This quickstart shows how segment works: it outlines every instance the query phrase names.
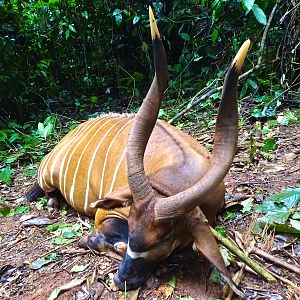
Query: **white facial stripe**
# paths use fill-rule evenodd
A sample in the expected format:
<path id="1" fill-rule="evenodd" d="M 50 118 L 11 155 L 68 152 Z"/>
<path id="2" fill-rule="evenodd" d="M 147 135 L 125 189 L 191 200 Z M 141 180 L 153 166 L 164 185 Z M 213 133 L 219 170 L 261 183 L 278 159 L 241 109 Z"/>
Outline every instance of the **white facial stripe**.
<path id="1" fill-rule="evenodd" d="M 127 254 L 133 259 L 140 258 L 144 258 L 148 257 L 151 251 L 140 252 L 136 252 L 131 250 L 129 244 L 127 244 Z"/>
<path id="2" fill-rule="evenodd" d="M 174 240 L 173 242 L 169 244 L 169 246 L 166 245 L 164 246 L 160 244 L 150 250 L 142 252 L 138 252 L 132 251 L 130 247 L 128 241 L 127 248 L 127 253 L 132 259 L 139 258 L 145 258 L 148 260 L 153 260 L 162 259 L 169 256 L 173 251 L 176 248 L 180 245 L 180 241 L 178 240 Z"/>

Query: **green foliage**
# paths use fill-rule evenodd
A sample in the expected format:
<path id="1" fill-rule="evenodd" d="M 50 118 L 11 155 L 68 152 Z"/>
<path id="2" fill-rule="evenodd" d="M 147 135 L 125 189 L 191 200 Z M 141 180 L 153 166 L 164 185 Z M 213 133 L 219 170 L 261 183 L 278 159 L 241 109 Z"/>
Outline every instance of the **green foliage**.
<path id="1" fill-rule="evenodd" d="M 172 278 L 168 281 L 168 285 L 172 287 L 172 288 L 176 288 L 176 279 L 175 275 L 172 275 Z"/>
<path id="2" fill-rule="evenodd" d="M 61 253 L 55 252 L 48 255 L 44 256 L 40 258 L 38 258 L 32 262 L 30 266 L 32 270 L 33 269 L 36 270 L 40 269 L 44 266 L 56 261 L 60 259 L 61 255 L 59 254 Z"/>
<path id="3" fill-rule="evenodd" d="M 253 206 L 253 200 L 255 199 L 251 198 L 249 198 L 247 199 L 242 201 L 241 203 L 242 207 L 241 212 L 243 213 L 247 213 L 251 211 Z"/>
<path id="4" fill-rule="evenodd" d="M 33 177 L 36 173 L 36 165 L 31 164 L 40 160 L 50 149 L 50 144 L 42 143 L 53 137 L 55 128 L 57 123 L 57 117 L 53 115 L 49 115 L 43 122 L 38 122 L 37 127 L 35 127 L 33 123 L 26 123 L 21 125 L 13 121 L 8 122 L 5 129 L 0 129 L 0 182 L 11 185 L 13 181 L 13 176 L 16 168 L 23 164 L 26 166 L 23 172 L 26 177 Z"/>
<path id="5" fill-rule="evenodd" d="M 299 207 L 300 197 L 300 187 L 295 189 L 288 189 L 280 193 L 273 195 L 266 200 L 260 205 L 255 205 L 255 211 L 263 215 L 257 219 L 256 226 L 255 225 L 256 230 L 260 231 L 267 225 L 272 228 L 273 228 L 278 232 L 296 233 L 300 234 L 300 215 L 298 211 Z"/>
<path id="6" fill-rule="evenodd" d="M 11 217 L 20 214 L 28 213 L 29 212 L 31 208 L 28 206 L 21 205 L 21 206 L 14 207 L 14 208 L 6 206 L 0 206 L 0 214 L 4 217 Z"/>
<path id="7" fill-rule="evenodd" d="M 68 244 L 74 242 L 78 237 L 82 236 L 82 229 L 80 224 L 70 224 L 63 222 L 59 223 L 57 223 L 50 225 L 46 226 L 46 230 L 54 234 L 56 237 L 51 240 L 52 243 L 58 245 L 64 244 Z"/>
<path id="8" fill-rule="evenodd" d="M 40 114 L 40 109 L 62 113 L 73 111 L 77 114 L 90 110 L 95 111 L 98 106 L 103 110 L 111 110 L 120 106 L 137 106 L 152 78 L 151 51 L 149 34 L 148 13 L 144 3 L 128 1 L 116 1 L 104 2 L 97 0 L 87 4 L 76 0 L 58 1 L 54 0 L 48 1 L 41 0 L 24 2 L 4 1 L 0 3 L 1 28 L 3 37 L 0 41 L 0 51 L 4 52 L 0 65 L 0 98 L 2 114 L 5 118 L 12 116 L 22 122 Z M 169 63 L 170 85 L 167 94 L 169 101 L 164 102 L 166 107 L 183 105 L 182 99 L 193 95 L 213 79 L 220 78 L 241 43 L 247 38 L 259 40 L 263 26 L 277 0 L 260 1 L 249 0 L 235 1 L 221 0 L 197 1 L 187 0 L 183 1 L 151 1 L 165 44 Z M 265 89 L 270 89 L 274 92 L 281 89 L 293 75 L 290 68 L 281 72 L 270 63 L 263 71 L 256 72 L 259 80 L 248 78 L 244 91 L 245 95 L 255 89 L 258 97 L 265 95 Z M 268 60 L 276 59 L 278 52 L 278 44 L 284 36 L 283 26 L 273 26 L 269 33 L 273 35 L 268 41 Z M 38 126 L 39 136 L 45 139 L 53 129 L 51 123 L 43 123 Z M 255 110 L 254 115 L 259 118 L 269 114 L 269 109 L 262 109 L 269 104 L 274 111 L 274 104 L 262 102 L 260 113 Z M 254 42 L 248 61 L 253 62 L 260 43 Z M 280 16 L 275 15 L 274 25 L 279 20 Z M 288 5 L 283 2 L 281 9 Z M 0 140 L 4 137 L 0 133 Z"/>
<path id="9" fill-rule="evenodd" d="M 12 182 L 12 174 L 14 173 L 14 169 L 13 171 L 10 167 L 4 167 L 6 168 L 1 168 L 0 171 L 0 182 L 2 182 L 8 185 L 10 185 Z"/>

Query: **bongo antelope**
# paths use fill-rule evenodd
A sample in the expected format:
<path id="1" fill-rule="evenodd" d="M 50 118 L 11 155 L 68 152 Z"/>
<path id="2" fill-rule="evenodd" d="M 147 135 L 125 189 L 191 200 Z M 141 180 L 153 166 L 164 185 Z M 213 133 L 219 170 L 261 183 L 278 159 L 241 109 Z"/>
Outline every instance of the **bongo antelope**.
<path id="1" fill-rule="evenodd" d="M 81 213 L 95 217 L 95 234 L 90 235 L 81 242 L 84 246 L 100 250 L 109 248 L 124 254 L 114 281 L 120 289 L 135 289 L 143 284 L 157 263 L 170 255 L 175 248 L 192 244 L 210 260 L 222 273 L 229 284 L 237 294 L 242 295 L 233 282 L 220 254 L 217 244 L 209 228 L 214 222 L 215 216 L 223 205 L 225 189 L 223 180 L 229 169 L 236 151 L 238 130 L 237 81 L 250 44 L 248 39 L 241 47 L 228 70 L 223 87 L 222 97 L 217 117 L 214 141 L 214 147 L 212 155 L 194 139 L 177 128 L 157 119 L 168 76 L 166 55 L 153 14 L 150 7 L 149 11 L 155 70 L 155 75 L 151 86 L 137 114 L 109 114 L 87 121 L 68 133 L 44 159 L 39 166 L 37 181 L 27 194 L 28 200 L 34 200 L 44 194 L 51 197 L 59 192 L 74 209 Z"/>

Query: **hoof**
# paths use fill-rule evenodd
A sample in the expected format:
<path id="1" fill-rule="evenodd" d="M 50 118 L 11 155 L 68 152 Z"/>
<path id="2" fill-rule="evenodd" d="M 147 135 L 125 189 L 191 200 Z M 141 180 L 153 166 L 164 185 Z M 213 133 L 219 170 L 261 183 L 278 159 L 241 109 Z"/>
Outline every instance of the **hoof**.
<path id="1" fill-rule="evenodd" d="M 81 238 L 78 243 L 78 246 L 85 249 L 92 249 L 98 252 L 104 252 L 108 250 L 116 251 L 114 246 L 112 244 L 108 243 L 104 235 L 100 234 L 95 234 L 95 233 Z"/>
<path id="2" fill-rule="evenodd" d="M 47 202 L 48 206 L 54 210 L 57 211 L 59 210 L 60 206 L 59 200 L 55 197 L 50 197 Z"/>

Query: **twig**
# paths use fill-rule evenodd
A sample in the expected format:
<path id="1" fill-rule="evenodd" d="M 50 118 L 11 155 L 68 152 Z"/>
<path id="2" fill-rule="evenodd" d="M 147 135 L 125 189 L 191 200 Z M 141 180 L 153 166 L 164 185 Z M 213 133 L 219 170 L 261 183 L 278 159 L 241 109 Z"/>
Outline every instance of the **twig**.
<path id="1" fill-rule="evenodd" d="M 250 252 L 258 255 L 278 265 L 283 267 L 300 275 L 300 268 L 295 265 L 292 265 L 284 261 L 269 254 L 264 251 L 257 248 L 253 248 Z"/>
<path id="2" fill-rule="evenodd" d="M 239 78 L 239 80 L 243 79 L 244 78 L 253 72 L 261 67 L 263 58 L 263 54 L 265 47 L 267 35 L 271 22 L 274 16 L 275 12 L 277 8 L 277 4 L 276 3 L 272 10 L 267 23 L 264 30 L 263 34 L 259 51 L 258 56 L 257 63 L 253 68 L 242 74 Z"/>
<path id="3" fill-rule="evenodd" d="M 265 46 L 267 34 L 272 20 L 274 16 L 277 6 L 277 4 L 275 4 L 270 15 L 267 23 L 264 30 L 262 38 L 259 52 L 258 57 L 257 64 L 251 69 L 239 76 L 239 80 L 240 80 L 246 77 L 253 72 L 261 67 L 262 63 L 263 53 Z M 171 119 L 167 123 L 172 124 L 175 120 L 179 118 L 186 113 L 195 106 L 208 98 L 213 94 L 218 91 L 222 89 L 222 86 L 218 87 L 213 88 L 209 91 L 203 95 L 197 100 L 194 103 L 190 102 L 184 109 Z"/>
<path id="4" fill-rule="evenodd" d="M 245 254 L 233 243 L 224 237 L 219 233 L 211 227 L 210 228 L 211 230 L 216 239 L 233 253 L 250 267 L 258 273 L 262 275 L 267 281 L 276 281 L 276 278 L 265 268 L 250 258 Z"/>
<path id="5" fill-rule="evenodd" d="M 235 239 L 237 244 L 240 248 L 240 249 L 244 251 L 246 256 L 248 256 L 252 249 L 254 245 L 254 241 L 252 240 L 250 240 L 250 232 L 252 229 L 254 224 L 252 221 L 252 226 L 249 226 L 248 229 L 249 234 L 247 234 L 245 239 L 243 242 L 243 237 L 239 232 L 235 232 Z M 235 275 L 233 279 L 237 286 L 238 285 L 241 283 L 241 282 L 244 275 L 244 272 L 246 268 L 246 264 L 245 263 L 241 263 L 240 270 Z M 234 294 L 232 289 L 231 289 L 226 298 L 226 300 L 231 300 Z M 247 248 L 245 251 L 244 243 Z"/>
<path id="6" fill-rule="evenodd" d="M 275 273 L 271 271 L 270 272 L 274 277 L 278 279 L 282 282 L 292 287 L 300 293 L 300 287 L 295 284 L 289 280 L 283 277 L 278 275 Z"/>
<path id="7" fill-rule="evenodd" d="M 202 101 L 203 101 L 208 98 L 217 91 L 222 89 L 222 87 L 217 87 L 219 88 L 213 88 L 202 96 L 199 99 L 192 103 L 191 101 L 188 105 L 187 105 L 185 109 L 184 109 L 171 119 L 167 122 L 170 124 L 172 124 L 175 120 L 179 118 L 191 109 Z"/>
<path id="8" fill-rule="evenodd" d="M 284 14 L 279 21 L 279 22 L 281 25 L 283 21 L 289 13 L 296 9 L 300 4 L 300 2 L 297 4 L 291 9 Z"/>
<path id="9" fill-rule="evenodd" d="M 239 285 L 241 282 L 244 275 L 244 271 L 246 266 L 243 262 L 240 269 L 236 275 L 233 279 L 236 285 Z M 232 290 L 231 289 L 227 297 L 226 296 L 226 300 L 231 300 L 234 294 L 234 291 Z"/>

